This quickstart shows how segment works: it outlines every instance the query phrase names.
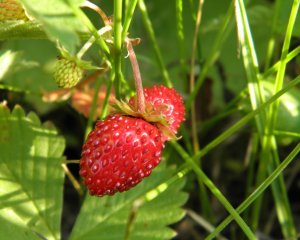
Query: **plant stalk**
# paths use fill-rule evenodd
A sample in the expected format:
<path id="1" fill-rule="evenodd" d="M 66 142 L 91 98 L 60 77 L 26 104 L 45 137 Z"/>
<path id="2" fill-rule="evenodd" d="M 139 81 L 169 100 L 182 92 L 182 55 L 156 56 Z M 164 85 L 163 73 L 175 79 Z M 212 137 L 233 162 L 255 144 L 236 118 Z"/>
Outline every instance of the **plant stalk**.
<path id="1" fill-rule="evenodd" d="M 126 42 L 129 58 L 130 59 L 134 77 L 135 83 L 136 92 L 137 96 L 136 101 L 136 106 L 139 112 L 143 113 L 144 111 L 145 113 L 145 101 L 142 83 L 142 79 L 141 76 L 137 59 L 131 43 L 130 39 L 127 39 Z"/>
<path id="2" fill-rule="evenodd" d="M 110 23 L 109 19 L 103 10 L 99 7 L 93 3 L 89 1 L 85 1 L 85 2 L 81 4 L 81 7 L 84 7 L 89 8 L 93 10 L 99 14 L 99 15 L 102 19 L 105 25 L 110 25 Z"/>
<path id="3" fill-rule="evenodd" d="M 115 74 L 115 80 L 114 78 L 115 84 L 116 98 L 120 100 L 120 88 L 122 76 L 122 66 L 121 62 L 122 44 L 122 7 L 123 1 L 121 0 L 115 0 L 114 3 L 114 31 L 114 65 L 113 69 Z"/>

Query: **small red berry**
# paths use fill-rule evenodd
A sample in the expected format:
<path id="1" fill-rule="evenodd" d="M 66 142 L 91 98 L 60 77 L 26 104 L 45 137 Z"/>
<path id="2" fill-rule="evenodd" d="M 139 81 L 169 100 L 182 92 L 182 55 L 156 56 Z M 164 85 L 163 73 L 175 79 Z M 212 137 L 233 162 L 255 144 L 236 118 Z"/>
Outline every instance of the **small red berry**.
<path id="1" fill-rule="evenodd" d="M 80 163 L 80 174 L 83 178 L 85 184 L 89 190 L 90 194 L 99 196 L 108 195 L 112 195 L 118 192 L 126 191 L 135 186 L 145 178 L 151 174 L 153 168 L 159 164 L 163 147 L 160 131 L 153 125 L 139 118 L 135 118 L 116 114 L 109 117 L 103 121 L 98 121 L 94 129 L 89 135 L 83 146 L 82 156 Z"/>

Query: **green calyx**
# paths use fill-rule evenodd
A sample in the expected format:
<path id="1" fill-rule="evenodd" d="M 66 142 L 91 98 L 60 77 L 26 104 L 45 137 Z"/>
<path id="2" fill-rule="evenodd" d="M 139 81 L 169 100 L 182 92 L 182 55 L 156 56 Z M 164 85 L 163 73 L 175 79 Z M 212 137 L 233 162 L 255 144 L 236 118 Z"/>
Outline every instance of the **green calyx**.
<path id="1" fill-rule="evenodd" d="M 150 123 L 151 123 L 157 127 L 165 137 L 169 140 L 177 140 L 179 139 L 170 128 L 170 124 L 161 112 L 157 114 L 157 110 L 154 107 L 150 102 L 146 103 L 145 110 L 144 112 L 141 112 L 135 109 L 126 102 L 122 100 L 121 101 L 117 100 L 116 99 L 113 105 L 113 106 L 117 113 L 138 118 L 141 118 Z M 164 105 L 160 108 L 163 109 Z"/>

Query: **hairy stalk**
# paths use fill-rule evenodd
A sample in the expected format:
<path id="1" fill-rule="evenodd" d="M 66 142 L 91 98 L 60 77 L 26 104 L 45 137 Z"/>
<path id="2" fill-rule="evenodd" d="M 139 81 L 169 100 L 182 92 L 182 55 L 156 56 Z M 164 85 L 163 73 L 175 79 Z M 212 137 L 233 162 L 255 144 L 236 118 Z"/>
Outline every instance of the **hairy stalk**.
<path id="1" fill-rule="evenodd" d="M 142 80 L 141 76 L 137 59 L 131 43 L 130 39 L 127 39 L 126 44 L 128 51 L 128 53 L 130 60 L 133 72 L 135 83 L 136 92 L 137 96 L 136 101 L 136 106 L 139 112 L 143 113 L 144 111 L 145 113 L 145 101 L 143 89 Z"/>

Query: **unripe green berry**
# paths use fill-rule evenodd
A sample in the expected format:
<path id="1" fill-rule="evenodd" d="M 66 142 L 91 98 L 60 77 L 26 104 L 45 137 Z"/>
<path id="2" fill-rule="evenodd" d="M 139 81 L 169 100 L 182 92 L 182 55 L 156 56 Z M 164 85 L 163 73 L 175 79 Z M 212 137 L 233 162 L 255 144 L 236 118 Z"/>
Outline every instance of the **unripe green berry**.
<path id="1" fill-rule="evenodd" d="M 71 88 L 75 86 L 80 81 L 83 76 L 83 69 L 78 66 L 74 61 L 62 58 L 58 60 L 55 67 L 54 78 L 59 87 L 64 88 Z"/>

